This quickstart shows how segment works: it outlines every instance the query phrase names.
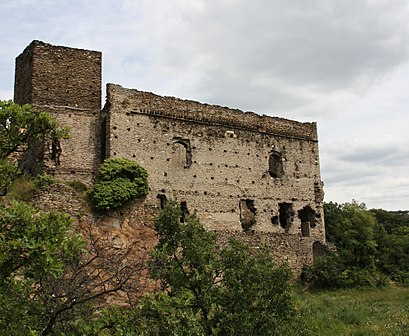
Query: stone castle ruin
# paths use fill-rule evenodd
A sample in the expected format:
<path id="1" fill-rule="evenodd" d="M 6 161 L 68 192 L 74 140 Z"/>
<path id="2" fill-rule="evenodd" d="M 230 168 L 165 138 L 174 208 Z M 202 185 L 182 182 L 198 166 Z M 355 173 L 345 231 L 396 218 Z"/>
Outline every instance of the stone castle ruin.
<path id="1" fill-rule="evenodd" d="M 289 261 L 293 268 L 299 270 L 321 252 L 325 243 L 325 233 L 323 213 L 323 185 L 320 175 L 317 129 L 315 123 L 304 123 L 185 100 L 125 88 L 108 83 L 106 105 L 101 109 L 101 52 L 50 45 L 39 41 L 33 41 L 16 60 L 16 68 L 14 101 L 20 104 L 29 103 L 54 115 L 61 124 L 70 128 L 70 138 L 58 144 L 51 143 L 46 147 L 45 157 L 37 156 L 46 170 L 65 180 L 78 180 L 90 184 L 100 163 L 106 158 L 128 158 L 143 166 L 149 173 L 149 193 L 143 204 L 160 210 L 168 199 L 176 195 L 183 211 L 182 222 L 188 214 L 196 213 L 202 223 L 209 229 L 219 232 L 222 237 L 236 236 L 256 248 L 263 244 L 268 244 L 277 258 Z"/>

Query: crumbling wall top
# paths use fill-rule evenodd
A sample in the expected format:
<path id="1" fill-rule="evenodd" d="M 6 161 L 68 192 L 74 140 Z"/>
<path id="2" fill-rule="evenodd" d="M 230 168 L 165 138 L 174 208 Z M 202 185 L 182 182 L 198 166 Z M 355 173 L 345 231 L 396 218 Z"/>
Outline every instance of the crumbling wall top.
<path id="1" fill-rule="evenodd" d="M 249 130 L 297 139 L 301 139 L 313 141 L 318 141 L 316 122 L 299 122 L 282 118 L 263 115 L 259 115 L 253 112 L 244 112 L 240 110 L 216 105 L 205 104 L 189 100 L 185 100 L 172 97 L 164 97 L 148 92 L 141 91 L 134 89 L 128 89 L 116 84 L 107 84 L 107 100 L 106 104 L 112 106 L 121 106 L 122 110 L 128 113 L 145 114 L 185 120 L 196 122 Z"/>

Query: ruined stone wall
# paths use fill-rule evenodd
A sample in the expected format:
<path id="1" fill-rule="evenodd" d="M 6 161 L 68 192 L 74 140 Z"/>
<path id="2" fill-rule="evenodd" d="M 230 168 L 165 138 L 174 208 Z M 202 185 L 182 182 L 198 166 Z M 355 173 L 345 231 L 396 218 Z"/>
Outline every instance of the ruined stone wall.
<path id="1" fill-rule="evenodd" d="M 196 213 L 206 228 L 217 231 L 243 234 L 256 245 L 261 244 L 260 235 L 267 237 L 270 245 L 276 248 L 276 254 L 288 259 L 298 268 L 312 259 L 312 246 L 315 241 L 324 242 L 323 203 L 323 194 L 320 174 L 316 125 L 312 123 L 302 123 L 278 118 L 274 118 L 188 101 L 123 88 L 117 85 L 107 85 L 107 157 L 124 157 L 135 161 L 145 167 L 149 173 L 150 192 L 146 201 L 159 206 L 167 199 L 177 196 L 185 213 Z M 287 245 L 281 245 L 285 240 Z"/>
<path id="2" fill-rule="evenodd" d="M 15 102 L 30 103 L 39 108 L 50 112 L 65 126 L 70 127 L 70 139 L 63 141 L 60 147 L 46 143 L 44 160 L 47 170 L 66 180 L 77 180 L 90 183 L 101 159 L 120 157 L 131 159 L 148 170 L 150 191 L 147 199 L 122 213 L 104 219 L 96 224 L 118 235 L 118 246 L 127 238 L 119 231 L 141 218 L 139 244 L 145 248 L 154 241 L 151 229 L 144 227 L 168 200 L 176 195 L 183 211 L 182 222 L 188 214 L 196 213 L 206 228 L 220 232 L 222 241 L 233 235 L 247 242 L 254 248 L 269 245 L 277 259 L 288 261 L 295 271 L 300 271 L 302 266 L 309 263 L 325 241 L 323 213 L 323 192 L 320 174 L 316 123 L 304 123 L 211 105 L 122 88 L 118 85 L 108 84 L 106 105 L 102 111 L 100 106 L 101 84 L 101 52 L 54 46 L 34 40 L 16 60 Z"/>
<path id="3" fill-rule="evenodd" d="M 50 143 L 46 143 L 45 156 L 46 170 L 50 170 L 56 175 L 68 179 L 78 179 L 89 182 L 100 161 L 100 130 L 101 88 L 101 52 L 55 46 L 38 41 L 33 41 L 16 60 L 16 68 L 14 98 L 15 102 L 20 104 L 29 103 L 41 110 L 51 112 L 62 125 L 70 128 L 70 139 L 62 141 L 61 146 L 56 146 Z"/>

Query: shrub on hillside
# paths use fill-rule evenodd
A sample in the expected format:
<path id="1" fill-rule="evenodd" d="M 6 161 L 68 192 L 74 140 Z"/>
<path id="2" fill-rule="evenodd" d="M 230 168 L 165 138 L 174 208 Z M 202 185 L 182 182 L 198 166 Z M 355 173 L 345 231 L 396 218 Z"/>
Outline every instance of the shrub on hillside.
<path id="1" fill-rule="evenodd" d="M 96 181 L 92 189 L 87 193 L 91 206 L 98 211 L 105 211 L 119 208 L 136 199 L 145 197 L 148 192 L 148 185 L 147 178 L 148 174 L 145 169 L 134 162 L 123 158 L 116 159 L 108 159 L 103 162 L 99 169 Z"/>

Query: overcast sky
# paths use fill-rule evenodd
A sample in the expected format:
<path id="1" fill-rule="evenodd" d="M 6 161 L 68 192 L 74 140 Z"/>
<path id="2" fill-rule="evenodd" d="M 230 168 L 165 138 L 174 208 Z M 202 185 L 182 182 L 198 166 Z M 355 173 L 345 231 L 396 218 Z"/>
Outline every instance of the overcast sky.
<path id="1" fill-rule="evenodd" d="M 389 210 L 409 209 L 409 0 L 137 0 L 0 0 L 0 10 L 2 21 L 0 32 L 0 99 L 11 99 L 13 95 L 14 59 L 34 39 L 53 44 L 103 51 L 103 81 L 164 95 L 193 100 L 302 121 L 317 121 L 319 130 L 321 170 L 326 192 L 325 201 L 349 202 L 353 199 L 366 203 L 369 208 L 381 208 Z"/>

